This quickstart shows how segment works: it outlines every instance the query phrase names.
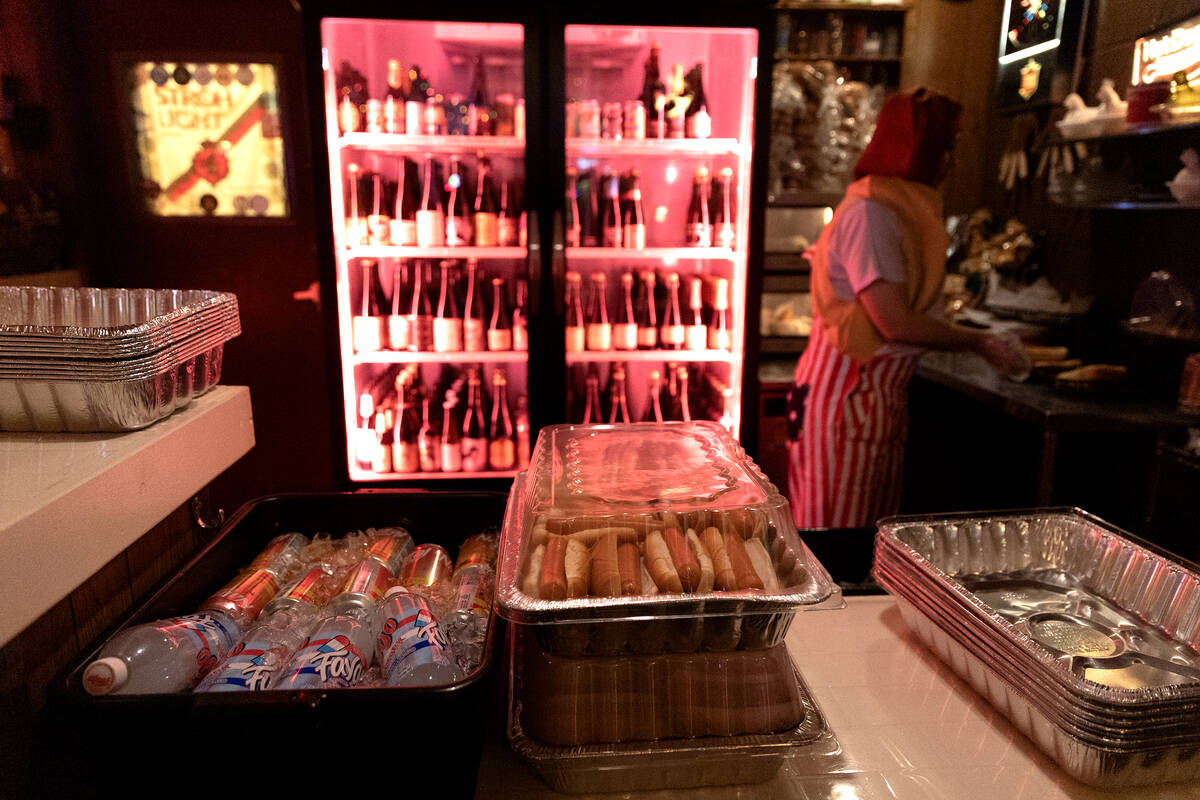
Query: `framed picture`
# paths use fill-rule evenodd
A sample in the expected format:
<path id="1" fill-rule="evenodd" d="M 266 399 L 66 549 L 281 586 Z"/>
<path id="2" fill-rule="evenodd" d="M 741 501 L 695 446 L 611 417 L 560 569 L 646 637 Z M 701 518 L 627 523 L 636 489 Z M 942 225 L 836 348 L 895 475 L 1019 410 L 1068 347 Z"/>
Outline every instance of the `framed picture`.
<path id="1" fill-rule="evenodd" d="M 1061 101 L 1072 88 L 1077 44 L 1079 40 L 1081 23 L 1088 0 L 1003 0 L 1004 6 L 999 42 L 996 100 L 999 110 L 1015 112 Z"/>
<path id="2" fill-rule="evenodd" d="M 277 218 L 289 216 L 284 146 L 279 115 L 277 69 L 272 63 L 181 61 L 138 61 L 128 65 L 124 74 L 129 88 L 142 193 L 149 213 L 159 216 L 184 217 L 246 217 Z"/>

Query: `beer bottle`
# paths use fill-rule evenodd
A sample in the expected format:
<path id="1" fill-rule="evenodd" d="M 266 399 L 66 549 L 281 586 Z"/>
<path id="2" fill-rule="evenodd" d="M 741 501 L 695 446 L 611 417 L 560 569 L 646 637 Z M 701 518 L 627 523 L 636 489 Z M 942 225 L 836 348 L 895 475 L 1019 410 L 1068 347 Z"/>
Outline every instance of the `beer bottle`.
<path id="1" fill-rule="evenodd" d="M 686 245 L 696 247 L 712 247 L 712 222 L 709 211 L 709 201 L 711 190 L 708 168 L 702 166 L 694 172 L 693 189 L 686 222 L 686 234 L 685 241 Z"/>
<path id="2" fill-rule="evenodd" d="M 509 181 L 501 181 L 501 188 L 500 203 L 497 221 L 497 245 L 503 247 L 515 246 L 518 242 L 517 223 L 517 217 L 513 212 L 510 198 Z"/>
<path id="3" fill-rule="evenodd" d="M 454 411 L 457 401 L 453 391 L 447 391 L 446 398 L 443 403 L 443 421 L 442 436 L 440 441 L 441 453 L 440 463 L 443 472 L 459 472 L 462 468 L 462 462 L 461 439 Z"/>
<path id="4" fill-rule="evenodd" d="M 628 409 L 625 369 L 620 365 L 614 365 L 612 372 L 610 391 L 610 408 L 609 423 L 630 423 L 631 421 Z"/>
<path id="5" fill-rule="evenodd" d="M 478 283 L 478 262 L 474 259 L 468 259 L 467 272 L 467 282 L 464 308 L 463 331 L 463 338 L 464 350 L 470 352 L 481 352 L 486 350 L 485 325 L 483 318 L 483 304 Z"/>
<path id="6" fill-rule="evenodd" d="M 476 192 L 474 200 L 474 225 L 475 245 L 482 247 L 493 247 L 498 245 L 498 226 L 497 205 L 490 161 L 480 152 L 478 162 Z"/>
<path id="7" fill-rule="evenodd" d="M 637 335 L 638 348 L 644 350 L 652 350 L 658 348 L 658 330 L 655 297 L 655 272 L 647 270 L 641 273 L 641 288 L 636 309 Z"/>
<path id="8" fill-rule="evenodd" d="M 430 412 L 430 398 L 426 395 L 422 400 L 422 423 L 418 433 L 419 464 L 422 472 L 434 472 L 441 471 L 441 436 L 439 430 L 431 423 Z"/>
<path id="9" fill-rule="evenodd" d="M 468 402 L 464 417 L 461 443 L 462 459 L 462 470 L 466 472 L 479 472 L 487 470 L 488 460 L 488 446 L 481 393 L 481 381 L 477 372 L 472 371 L 468 381 Z"/>
<path id="10" fill-rule="evenodd" d="M 633 294 L 634 275 L 630 272 L 626 272 L 621 275 L 622 297 L 618 310 L 616 321 L 612 328 L 613 346 L 618 350 L 638 350 L 638 326 L 634 309 Z"/>
<path id="11" fill-rule="evenodd" d="M 686 328 L 685 339 L 686 349 L 693 350 L 702 350 L 706 349 L 708 337 L 708 330 L 703 318 L 703 279 L 695 275 L 689 281 L 689 304 L 690 316 Z"/>
<path id="12" fill-rule="evenodd" d="M 531 435 L 528 409 L 528 399 L 524 394 L 517 398 L 516 416 L 515 420 L 517 469 L 522 470 L 527 469 L 530 459 L 531 450 L 530 433 Z"/>
<path id="13" fill-rule="evenodd" d="M 513 349 L 517 351 L 528 351 L 528 285 L 525 279 L 518 279 L 516 287 L 516 301 L 512 316 Z"/>
<path id="14" fill-rule="evenodd" d="M 566 275 L 567 291 L 565 337 L 566 353 L 583 352 L 585 348 L 585 325 L 581 297 L 581 277 L 578 272 L 568 271 Z"/>
<path id="15" fill-rule="evenodd" d="M 400 259 L 394 259 L 392 273 L 392 292 L 390 313 L 387 320 L 387 330 L 388 342 L 390 349 L 399 351 L 408 350 L 410 343 L 410 321 L 407 313 L 402 313 L 403 299 L 406 295 L 409 283 L 408 270 L 408 262 Z"/>
<path id="16" fill-rule="evenodd" d="M 397 163 L 397 176 L 393 214 L 390 224 L 390 240 L 393 245 L 406 246 L 414 246 L 418 245 L 416 214 L 413 186 L 415 173 L 415 168 L 407 158 L 401 157 Z"/>
<path id="17" fill-rule="evenodd" d="M 622 247 L 623 223 L 620 202 L 619 183 L 618 178 L 606 172 L 603 183 L 606 195 L 603 211 L 602 242 L 603 247 Z"/>
<path id="18" fill-rule="evenodd" d="M 440 191 L 436 184 L 436 175 L 432 155 L 427 153 L 425 161 L 424 179 L 421 202 L 416 214 L 417 234 L 417 245 L 421 247 L 437 247 L 446 245 L 445 234 L 446 230 L 445 215 L 441 202 Z"/>
<path id="19" fill-rule="evenodd" d="M 462 320 L 459 316 L 456 291 L 456 283 L 452 261 L 441 261 L 441 284 L 436 316 L 433 321 L 433 349 L 437 352 L 456 352 L 462 350 Z"/>
<path id="20" fill-rule="evenodd" d="M 447 246 L 469 246 L 472 240 L 471 221 L 464 171 L 458 156 L 456 155 L 451 158 L 449 175 L 447 179 L 446 239 Z"/>
<path id="21" fill-rule="evenodd" d="M 576 169 L 572 167 L 567 169 L 567 186 L 565 196 L 566 211 L 565 222 L 565 241 L 566 247 L 581 247 L 582 235 L 582 223 L 580 215 Z"/>
<path id="22" fill-rule="evenodd" d="M 393 453 L 393 468 L 395 472 L 414 473 L 420 471 L 419 440 L 419 428 L 412 405 L 412 399 L 406 377 L 402 377 L 403 382 L 397 389 L 398 409 L 396 425 L 399 429 L 394 436 Z"/>
<path id="23" fill-rule="evenodd" d="M 433 338 L 434 310 L 428 291 L 427 280 L 431 279 L 431 262 L 417 262 L 409 319 L 410 341 L 409 349 L 418 352 L 432 351 L 434 345 Z"/>
<path id="24" fill-rule="evenodd" d="M 376 273 L 376 262 L 372 260 L 362 260 L 362 285 L 360 313 L 352 318 L 353 348 L 358 352 L 374 352 L 382 349 L 388 324 L 382 313 L 381 290 Z"/>
<path id="25" fill-rule="evenodd" d="M 491 469 L 499 471 L 514 469 L 516 458 L 516 446 L 513 427 L 507 403 L 506 380 L 503 370 L 497 369 L 493 375 L 493 403 L 488 450 L 488 459 Z"/>
<path id="26" fill-rule="evenodd" d="M 667 290 L 667 294 L 660 333 L 660 338 L 663 349 L 678 350 L 683 348 L 685 341 L 685 329 L 679 303 L 679 278 L 677 273 L 672 272 L 667 274 L 664 280 Z"/>
<path id="27" fill-rule="evenodd" d="M 600 424 L 603 420 L 599 398 L 599 378 L 594 372 L 586 377 L 586 397 L 584 413 L 581 424 Z"/>
<path id="28" fill-rule="evenodd" d="M 664 421 L 660 397 L 661 389 L 661 373 L 657 370 L 652 370 L 649 377 L 649 401 L 644 421 L 660 423 Z"/>
<path id="29" fill-rule="evenodd" d="M 709 323 L 708 334 L 708 349 L 728 351 L 732 349 L 732 337 L 729 322 L 729 281 L 724 278 L 718 278 L 715 285 L 713 313 Z"/>
<path id="30" fill-rule="evenodd" d="M 586 346 L 588 350 L 607 351 L 612 349 L 612 327 L 609 320 L 605 296 L 606 292 L 606 276 L 602 271 L 591 274 L 591 295 L 586 326 Z"/>
<path id="31" fill-rule="evenodd" d="M 720 198 L 716 205 L 714 217 L 714 239 L 716 246 L 734 249 L 736 242 L 736 210 L 733 205 L 732 196 L 732 169 L 727 167 L 721 170 L 718 180 Z"/>
<path id="32" fill-rule="evenodd" d="M 635 168 L 632 172 L 630 178 L 630 188 L 624 210 L 623 247 L 639 249 L 646 249 L 646 229 L 642 198 L 639 182 L 639 171 Z"/>
<path id="33" fill-rule="evenodd" d="M 491 317 L 487 334 L 488 349 L 492 351 L 501 351 L 512 350 L 513 341 L 511 320 L 508 312 L 504 278 L 492 278 L 493 297 Z"/>

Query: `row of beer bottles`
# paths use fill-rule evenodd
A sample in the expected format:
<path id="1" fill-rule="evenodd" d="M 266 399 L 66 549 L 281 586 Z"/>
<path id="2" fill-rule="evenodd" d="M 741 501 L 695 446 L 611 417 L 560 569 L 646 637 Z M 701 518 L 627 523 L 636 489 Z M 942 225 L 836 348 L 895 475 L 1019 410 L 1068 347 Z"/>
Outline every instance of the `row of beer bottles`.
<path id="1" fill-rule="evenodd" d="M 577 385 L 572 388 L 572 417 L 583 424 L 680 421 L 707 419 L 718 421 L 728 429 L 733 427 L 733 391 L 717 374 L 717 369 L 704 370 L 700 365 L 665 364 L 663 369 L 652 368 L 648 377 L 640 419 L 631 413 L 630 398 L 626 364 L 618 362 L 610 365 L 608 386 L 602 388 L 599 370 L 590 368 L 585 376 L 581 407 Z"/>
<path id="2" fill-rule="evenodd" d="M 527 399 L 523 394 L 516 399 L 515 414 L 509 408 L 506 371 L 498 367 L 493 374 L 491 399 L 485 397 L 480 369 L 474 366 L 457 373 L 443 368 L 436 386 L 422 385 L 417 364 L 387 370 L 362 392 L 359 399 L 359 423 L 355 452 L 359 468 L 379 473 L 468 472 L 503 471 L 526 468 L 529 460 L 530 434 Z M 394 386 L 394 392 L 379 395 L 387 386 Z"/>
<path id="3" fill-rule="evenodd" d="M 362 259 L 360 301 L 352 320 L 353 344 L 356 352 L 372 352 L 382 350 L 449 352 L 524 351 L 528 349 L 528 286 L 524 278 L 516 281 L 515 302 L 510 306 L 506 279 L 499 277 L 485 278 L 475 259 L 468 259 L 463 289 L 459 292 L 461 262 L 446 260 L 440 262 L 439 283 L 435 287 L 432 261 L 393 259 L 391 265 L 391 299 L 385 296 L 377 261 Z"/>
<path id="4" fill-rule="evenodd" d="M 451 246 L 509 247 L 525 245 L 524 214 L 516 196 L 520 188 L 516 181 L 498 179 L 489 159 L 480 152 L 474 181 L 470 180 L 459 155 L 451 156 L 446 176 L 431 155 L 427 155 L 419 175 L 415 163 L 405 157 L 397 159 L 394 181 L 378 171 L 368 173 L 352 162 L 347 168 L 346 225 L 348 246 L 385 245 L 430 247 Z"/>
<path id="5" fill-rule="evenodd" d="M 729 298 L 729 283 L 727 279 L 692 276 L 687 279 L 687 313 L 680 301 L 680 275 L 667 271 L 659 282 L 653 269 L 640 272 L 635 300 L 633 272 L 622 272 L 614 313 L 610 314 L 606 273 L 598 271 L 588 275 L 590 288 L 585 312 L 582 296 L 582 275 L 574 270 L 567 273 L 565 345 L 568 352 L 623 350 L 732 350 Z"/>
<path id="6" fill-rule="evenodd" d="M 618 176 L 605 167 L 599 174 L 594 168 L 581 173 L 573 167 L 567 169 L 566 208 L 566 246 L 646 249 L 646 218 L 639 170 L 635 168 Z M 714 190 L 708 168 L 702 166 L 694 172 L 692 193 L 682 242 L 687 246 L 735 248 L 736 244 L 736 213 L 732 185 L 733 169 L 725 168 L 720 171 Z"/>

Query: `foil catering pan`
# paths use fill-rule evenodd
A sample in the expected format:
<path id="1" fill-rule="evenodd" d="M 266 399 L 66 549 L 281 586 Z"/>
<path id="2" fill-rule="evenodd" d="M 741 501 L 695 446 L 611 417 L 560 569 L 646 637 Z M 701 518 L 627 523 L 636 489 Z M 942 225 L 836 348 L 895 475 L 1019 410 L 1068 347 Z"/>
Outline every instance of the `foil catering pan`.
<path id="1" fill-rule="evenodd" d="M 16 380 L 0 379 L 0 431 L 72 432 L 120 432 L 143 428 L 188 405 L 194 397 L 202 395 L 219 382 L 224 344 L 219 344 L 208 351 L 162 371 L 137 379 L 117 381 L 43 380 Z"/>
<path id="2" fill-rule="evenodd" d="M 1030 702 L 1004 680 L 988 679 L 996 674 L 952 636 L 901 597 L 898 602 L 902 616 L 911 629 L 959 675 L 982 694 L 1024 734 L 1074 778 L 1096 787 L 1110 789 L 1182 781 L 1193 781 L 1200 776 L 1200 748 L 1194 745 L 1182 747 L 1166 747 L 1138 752 L 1125 752 L 1108 749 L 1074 736 L 1047 716 L 1038 705 Z"/>
<path id="3" fill-rule="evenodd" d="M 87 342 L 112 342 L 126 340 L 159 341 L 158 348 L 170 342 L 160 340 L 181 326 L 187 327 L 189 320 L 236 307 L 236 298 L 233 294 L 204 290 L 177 290 L 22 287 L 0 287 L 0 339 L 22 341 L 77 339 Z"/>
<path id="4" fill-rule="evenodd" d="M 941 594 L 953 598 L 965 617 L 1004 641 L 1077 697 L 1090 699 L 1099 705 L 1139 708 L 1149 713 L 1168 711 L 1181 701 L 1190 704 L 1200 701 L 1200 681 L 1192 677 L 1200 663 L 1200 574 L 1135 540 L 1126 533 L 1078 509 L 1047 509 L 982 516 L 966 514 L 937 517 L 897 517 L 881 520 L 879 538 Z M 1016 622 L 995 609 L 978 594 L 978 586 L 1025 580 L 1032 573 L 1053 574 L 1137 623 L 1129 637 L 1100 649 L 1098 621 L 1090 616 L 1057 613 L 1058 617 L 1036 617 L 1037 611 Z M 1176 656 L 1165 660 L 1190 669 L 1153 680 L 1097 682 L 1085 660 L 1140 658 L 1150 664 L 1158 657 L 1140 650 L 1151 646 L 1172 648 Z M 1050 645 L 1057 640 L 1061 646 L 1089 649 L 1086 654 L 1072 653 L 1070 661 Z"/>

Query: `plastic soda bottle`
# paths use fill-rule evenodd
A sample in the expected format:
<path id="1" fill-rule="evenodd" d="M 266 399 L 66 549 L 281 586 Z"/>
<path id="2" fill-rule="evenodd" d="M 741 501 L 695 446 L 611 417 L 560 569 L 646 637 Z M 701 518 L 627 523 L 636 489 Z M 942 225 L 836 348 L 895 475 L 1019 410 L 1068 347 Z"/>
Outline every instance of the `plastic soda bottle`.
<path id="1" fill-rule="evenodd" d="M 240 642 L 231 649 L 225 659 L 202 680 L 196 691 L 259 691 L 271 688 L 281 673 L 283 667 L 303 643 L 321 607 L 328 601 L 333 589 L 331 582 L 333 571 L 328 565 L 319 565 L 312 568 L 282 595 L 275 598 Z"/>
<path id="2" fill-rule="evenodd" d="M 378 634 L 375 641 L 375 654 L 386 686 L 419 686 L 448 684 L 461 680 L 462 674 L 450 650 L 448 641 L 424 598 L 409 592 L 405 587 L 397 586 L 390 589 L 379 606 L 377 617 Z"/>
<path id="3" fill-rule="evenodd" d="M 97 660 L 88 665 L 83 674 L 83 686 L 90 694 L 100 695 L 113 693 L 132 694 L 180 691 L 194 686 L 225 657 L 248 624 L 256 618 L 279 589 L 279 578 L 269 570 L 259 569 L 240 575 L 203 603 L 198 613 L 139 625 L 121 632 L 104 645 Z"/>
<path id="4" fill-rule="evenodd" d="M 391 578 L 390 572 L 380 561 L 368 556 L 348 576 L 340 592 L 331 602 L 283 670 L 281 680 L 272 688 L 291 689 L 347 688 L 359 683 L 370 664 L 375 635 L 374 624 L 375 609 Z"/>

